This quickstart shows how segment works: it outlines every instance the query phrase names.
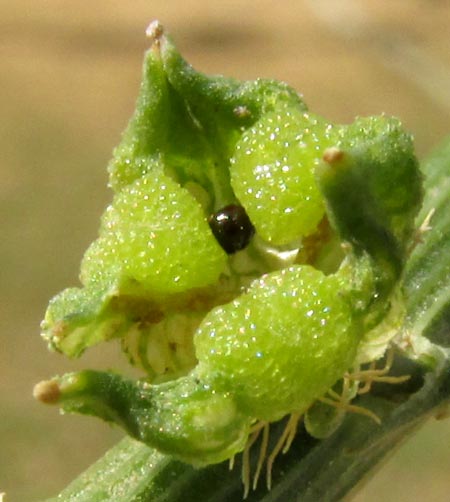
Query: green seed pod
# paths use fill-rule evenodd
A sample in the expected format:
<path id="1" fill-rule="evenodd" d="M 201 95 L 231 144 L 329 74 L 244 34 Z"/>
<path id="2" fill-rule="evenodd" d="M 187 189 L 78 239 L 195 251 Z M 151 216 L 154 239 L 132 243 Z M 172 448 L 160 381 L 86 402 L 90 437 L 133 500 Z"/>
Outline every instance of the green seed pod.
<path id="1" fill-rule="evenodd" d="M 299 417 L 306 413 L 305 425 L 312 434 L 322 438 L 336 429 L 360 382 L 351 384 L 348 373 L 383 356 L 402 320 L 404 310 L 400 283 L 421 197 L 421 179 L 410 139 L 396 120 L 383 117 L 359 119 L 352 126 L 334 126 L 307 112 L 299 96 L 285 85 L 269 81 L 241 82 L 221 77 L 210 78 L 195 71 L 181 57 L 158 24 L 151 28 L 153 44 L 145 59 L 143 83 L 136 111 L 110 165 L 110 182 L 117 194 L 102 220 L 99 238 L 87 251 L 81 267 L 82 288 L 71 288 L 52 299 L 42 327 L 50 346 L 73 357 L 97 342 L 119 337 L 131 361 L 145 370 L 146 380 L 132 381 L 114 374 L 88 371 L 67 375 L 41 385 L 35 394 L 45 402 L 59 403 L 64 410 L 94 415 L 119 424 L 133 437 L 196 466 L 219 462 L 249 448 L 248 436 L 264 429 L 262 444 L 267 444 L 267 424 L 290 414 L 286 445 L 292 440 Z M 342 409 L 329 413 L 324 406 L 330 404 Z"/>
<path id="2" fill-rule="evenodd" d="M 133 324 L 139 324 L 139 330 L 147 331 L 147 326 L 161 321 L 167 311 L 198 310 L 215 301 L 207 299 L 211 294 L 207 287 L 216 284 L 226 269 L 227 259 L 226 255 L 213 236 L 201 207 L 186 189 L 182 188 L 169 177 L 160 171 L 139 178 L 118 193 L 103 217 L 100 236 L 87 251 L 81 266 L 81 279 L 86 288 L 82 289 L 73 288 L 56 297 L 51 303 L 42 326 L 44 335 L 56 350 L 60 350 L 70 356 L 78 356 L 86 348 L 102 340 L 124 336 Z M 189 241 L 190 246 L 179 246 L 181 240 Z M 199 297 L 205 298 L 197 302 L 199 306 L 195 307 L 195 299 Z M 191 245 L 196 249 L 195 258 L 191 251 Z"/>
<path id="3" fill-rule="evenodd" d="M 84 258 L 81 275 L 83 283 L 87 285 L 94 281 L 108 280 L 108 276 L 118 283 L 125 293 L 133 292 L 133 289 L 144 291 L 147 296 L 162 299 L 169 295 L 183 292 L 189 289 L 202 287 L 216 283 L 226 264 L 226 255 L 212 236 L 202 209 L 189 192 L 163 173 L 154 173 L 142 177 L 126 187 L 118 194 L 104 215 L 100 232 L 101 236 L 87 252 Z M 182 241 L 189 242 L 189 246 L 179 246 Z M 191 251 L 191 247 L 196 249 L 195 257 Z"/>
<path id="4" fill-rule="evenodd" d="M 337 131 L 322 119 L 311 114 L 294 108 L 285 108 L 264 115 L 260 120 L 244 133 L 241 139 L 237 142 L 230 169 L 232 186 L 238 198 L 245 207 L 259 235 L 264 239 L 275 245 L 287 244 L 313 232 L 324 215 L 323 199 L 317 186 L 314 176 L 314 171 L 326 148 L 332 145 Z"/>
<path id="5" fill-rule="evenodd" d="M 206 317 L 198 329 L 194 340 L 199 364 L 195 371 L 203 381 L 207 378 L 214 387 L 231 393 L 241 409 L 250 416 L 263 420 L 274 421 L 293 411 L 303 412 L 335 383 L 351 365 L 361 336 L 354 321 L 348 295 L 348 278 L 343 274 L 327 276 L 309 266 L 296 266 L 266 275 L 255 281 L 245 293 L 229 304 L 215 308 Z"/>

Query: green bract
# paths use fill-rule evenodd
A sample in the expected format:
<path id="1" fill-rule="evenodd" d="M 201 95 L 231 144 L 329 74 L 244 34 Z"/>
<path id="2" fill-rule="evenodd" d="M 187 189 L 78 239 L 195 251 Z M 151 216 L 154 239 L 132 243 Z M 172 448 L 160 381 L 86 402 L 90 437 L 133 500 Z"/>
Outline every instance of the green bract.
<path id="1" fill-rule="evenodd" d="M 81 268 L 81 280 L 88 287 L 117 282 L 121 293 L 134 294 L 137 290 L 148 292 L 158 304 L 168 296 L 216 283 L 226 267 L 226 255 L 213 238 L 200 205 L 188 192 L 163 173 L 153 172 L 136 180 L 118 193 L 111 206 L 107 209 L 102 222 L 101 235 L 86 252 Z M 179 245 L 185 241 L 189 246 Z M 192 254 L 192 247 L 197 251 Z"/>
<path id="2" fill-rule="evenodd" d="M 81 269 L 82 288 L 71 288 L 52 299 L 43 324 L 43 334 L 53 348 L 71 356 L 78 356 L 90 345 L 118 337 L 131 362 L 144 370 L 142 381 L 132 381 L 115 374 L 89 371 L 67 375 L 41 385 L 36 393 L 44 400 L 59 403 L 64 410 L 96 415 L 121 425 L 135 438 L 196 466 L 222 461 L 247 448 L 249 435 L 267 428 L 267 423 L 292 415 L 281 443 L 288 447 L 300 415 L 306 413 L 305 424 L 310 433 L 322 438 L 336 429 L 358 390 L 359 384 L 372 382 L 359 365 L 377 361 L 391 346 L 404 313 L 400 280 L 414 237 L 414 219 L 420 207 L 422 194 L 421 179 L 411 140 L 398 121 L 384 116 L 358 119 L 350 126 L 334 125 L 308 112 L 301 98 L 286 85 L 271 81 L 241 82 L 221 77 L 209 78 L 197 72 L 185 62 L 157 23 L 150 27 L 152 46 L 145 56 L 143 81 L 135 113 L 109 166 L 111 186 L 116 193 L 102 220 L 99 237 L 86 252 Z M 244 249 L 227 256 L 208 226 L 208 217 L 231 205 L 244 208 L 257 232 Z"/>
<path id="3" fill-rule="evenodd" d="M 327 277 L 321 272 L 309 266 L 295 266 L 263 276 L 252 284 L 245 293 L 229 304 L 217 307 L 207 315 L 197 331 L 194 340 L 199 361 L 197 373 L 202 381 L 211 381 L 215 388 L 224 390 L 232 394 L 240 409 L 252 417 L 272 421 L 296 411 L 304 412 L 317 397 L 323 395 L 352 364 L 360 337 L 352 314 L 348 277 L 339 273 Z"/>
<path id="4" fill-rule="evenodd" d="M 324 214 L 323 198 L 320 193 L 314 178 L 314 171 L 326 147 L 336 144 L 336 130 L 322 119 L 296 108 L 292 108 L 266 114 L 242 135 L 236 146 L 230 169 L 232 186 L 239 200 L 243 203 L 259 234 L 262 238 L 276 245 L 287 244 L 306 235 L 313 233 Z"/>

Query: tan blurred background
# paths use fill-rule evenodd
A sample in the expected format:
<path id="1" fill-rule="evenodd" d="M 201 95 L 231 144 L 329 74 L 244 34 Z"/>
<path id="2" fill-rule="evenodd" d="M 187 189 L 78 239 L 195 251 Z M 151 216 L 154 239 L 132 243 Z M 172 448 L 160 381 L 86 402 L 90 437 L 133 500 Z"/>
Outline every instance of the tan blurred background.
<path id="1" fill-rule="evenodd" d="M 106 187 L 106 164 L 133 108 L 140 77 L 141 58 L 147 44 L 144 32 L 149 21 L 158 17 L 172 33 L 184 55 L 200 70 L 248 79 L 264 76 L 287 81 L 303 93 L 312 110 L 342 123 L 357 115 L 386 113 L 400 116 L 414 134 L 421 157 L 450 131 L 450 2 L 434 0 L 309 0 L 248 1 L 182 0 L 138 0 L 130 2 L 70 0 L 0 0 L 0 213 L 1 229 L 0 260 L 0 492 L 6 491 L 8 502 L 31 502 L 54 494 L 122 435 L 91 418 L 59 417 L 57 411 L 32 402 L 31 389 L 35 381 L 76 367 L 107 366 L 119 358 L 115 345 L 94 351 L 78 362 L 68 362 L 58 355 L 48 353 L 39 336 L 39 324 L 49 297 L 68 285 L 76 285 L 79 261 L 88 243 L 95 237 L 100 213 L 111 196 Z M 351 501 L 448 501 L 450 497 L 450 423 L 432 421 L 398 451 Z"/>

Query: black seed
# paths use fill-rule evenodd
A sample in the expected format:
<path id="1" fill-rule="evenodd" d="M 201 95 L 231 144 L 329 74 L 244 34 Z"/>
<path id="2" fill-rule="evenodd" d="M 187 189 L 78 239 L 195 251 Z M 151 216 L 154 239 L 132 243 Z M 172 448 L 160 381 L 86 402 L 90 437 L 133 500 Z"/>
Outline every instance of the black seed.
<path id="1" fill-rule="evenodd" d="M 246 248 L 255 232 L 255 230 L 244 208 L 240 205 L 230 204 L 221 209 L 209 217 L 209 224 L 214 235 L 221 246 L 229 255 Z"/>

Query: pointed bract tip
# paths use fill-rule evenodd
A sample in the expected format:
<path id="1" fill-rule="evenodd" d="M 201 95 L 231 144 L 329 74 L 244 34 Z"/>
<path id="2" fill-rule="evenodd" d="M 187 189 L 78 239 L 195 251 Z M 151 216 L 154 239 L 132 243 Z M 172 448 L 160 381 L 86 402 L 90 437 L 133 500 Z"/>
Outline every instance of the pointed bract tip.
<path id="1" fill-rule="evenodd" d="M 58 402 L 61 393 L 59 385 L 56 380 L 50 380 L 46 381 L 43 381 L 36 384 L 33 390 L 33 397 L 39 401 L 48 404 L 53 404 Z"/>
<path id="2" fill-rule="evenodd" d="M 161 23 L 157 20 L 153 20 L 148 26 L 146 30 L 146 36 L 150 39 L 152 43 L 159 41 L 162 36 L 164 33 L 164 28 Z"/>
<path id="3" fill-rule="evenodd" d="M 323 156 L 323 160 L 329 164 L 332 164 L 341 160 L 344 155 L 344 152 L 340 149 L 336 147 L 330 147 L 325 150 Z"/>

